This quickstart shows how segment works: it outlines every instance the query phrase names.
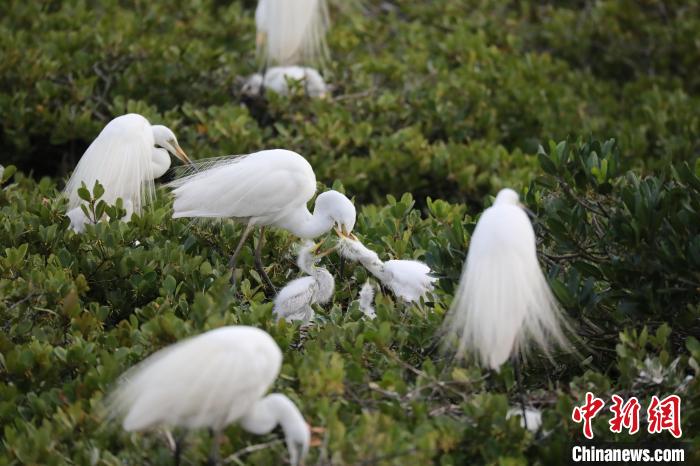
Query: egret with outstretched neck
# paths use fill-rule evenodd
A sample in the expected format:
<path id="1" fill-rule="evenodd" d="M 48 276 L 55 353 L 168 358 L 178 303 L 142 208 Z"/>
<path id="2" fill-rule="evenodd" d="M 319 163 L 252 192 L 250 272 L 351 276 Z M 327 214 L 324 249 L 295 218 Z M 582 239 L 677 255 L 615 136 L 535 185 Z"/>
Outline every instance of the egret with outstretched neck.
<path id="1" fill-rule="evenodd" d="M 275 289 L 263 267 L 261 256 L 265 228 L 269 226 L 283 229 L 302 239 L 315 238 L 333 229 L 340 237 L 350 235 L 355 223 L 356 213 L 354 205 L 345 195 L 333 190 L 317 195 L 313 215 L 306 206 L 316 192 L 316 177 L 310 164 L 300 155 L 292 151 L 281 149 L 274 149 L 216 161 L 211 166 L 184 176 L 170 183 L 175 200 L 173 217 L 216 218 L 230 218 L 247 224 L 229 263 L 233 271 L 232 281 L 235 286 L 235 266 L 244 243 L 254 228 L 260 228 L 260 239 L 255 251 L 255 267 L 271 289 Z"/>

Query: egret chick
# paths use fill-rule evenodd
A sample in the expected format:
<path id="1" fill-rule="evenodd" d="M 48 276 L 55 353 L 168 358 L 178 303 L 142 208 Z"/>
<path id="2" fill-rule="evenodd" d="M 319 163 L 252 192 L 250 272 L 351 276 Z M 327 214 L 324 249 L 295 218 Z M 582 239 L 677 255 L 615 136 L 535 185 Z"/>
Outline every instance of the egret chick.
<path id="1" fill-rule="evenodd" d="M 289 322 L 298 320 L 305 324 L 311 321 L 315 314 L 311 306 L 313 304 L 326 304 L 332 297 L 335 285 L 333 276 L 324 268 L 315 267 L 316 258 L 312 253 L 316 246 L 308 240 L 300 249 L 297 260 L 298 268 L 309 275 L 308 276 L 292 280 L 277 294 L 273 311 L 279 321 L 282 317 Z"/>
<path id="2" fill-rule="evenodd" d="M 169 128 L 161 125 L 151 125 L 145 117 L 137 114 L 128 114 L 114 118 L 108 123 L 84 153 L 67 183 L 62 194 L 68 198 L 68 214 L 73 229 L 80 232 L 88 220 L 80 207 L 83 202 L 77 193 L 83 182 L 91 190 L 98 179 L 105 190 L 101 200 L 113 205 L 119 197 L 123 200 L 129 219 L 132 212 L 141 213 L 143 207 L 150 202 L 154 195 L 154 179 L 165 173 L 170 165 L 170 153 L 187 164 L 192 162 L 180 147 L 174 134 Z"/>
<path id="3" fill-rule="evenodd" d="M 229 264 L 233 271 L 232 280 L 235 286 L 235 267 L 238 256 L 246 239 L 255 227 L 260 227 L 260 238 L 255 253 L 255 264 L 259 274 L 265 279 L 271 289 L 275 289 L 263 267 L 260 255 L 264 237 L 264 227 L 269 226 L 284 229 L 303 239 L 312 239 L 334 229 L 339 236 L 348 236 L 355 225 L 356 211 L 351 201 L 341 193 L 331 190 L 317 195 L 313 214 L 307 209 L 307 203 L 316 192 L 316 179 L 311 165 L 299 154 L 285 149 L 272 149 L 223 160 L 204 170 L 183 177 L 169 184 L 175 197 L 173 217 L 231 218 L 247 225 L 230 260 Z"/>
<path id="4" fill-rule="evenodd" d="M 109 395 L 108 406 L 112 417 L 122 417 L 122 426 L 127 431 L 141 431 L 162 426 L 168 428 L 180 426 L 189 429 L 210 428 L 213 432 L 211 462 L 218 462 L 218 436 L 225 427 L 236 422 L 246 431 L 259 435 L 269 433 L 278 425 L 282 426 L 292 465 L 299 464 L 307 454 L 310 441 L 310 430 L 298 408 L 288 397 L 278 392 L 264 396 L 279 374 L 282 361 L 282 353 L 270 335 L 260 329 L 244 326 L 228 326 L 209 331 L 160 350 L 124 374 L 115 390 Z M 176 464 L 179 460 L 179 448 L 176 446 Z"/>
<path id="5" fill-rule="evenodd" d="M 372 320 L 376 318 L 376 313 L 373 304 L 375 292 L 374 287 L 368 279 L 363 285 L 359 293 L 359 303 L 360 309 L 366 317 Z"/>
<path id="6" fill-rule="evenodd" d="M 296 81 L 302 83 L 307 95 L 313 98 L 322 98 L 326 96 L 328 91 L 326 84 L 319 72 L 312 68 L 296 66 L 288 66 L 286 67 L 276 67 L 268 68 L 264 74 L 258 73 L 254 74 L 247 79 L 241 91 L 247 95 L 260 95 L 262 88 L 273 91 L 281 95 L 286 95 L 290 92 L 288 81 Z"/>
<path id="7" fill-rule="evenodd" d="M 326 0 L 259 0 L 255 13 L 257 36 L 256 42 L 258 54 L 267 66 L 275 65 L 282 66 L 297 65 L 303 63 L 319 63 L 327 58 L 328 52 L 325 40 L 325 35 L 330 23 Z"/>
<path id="8" fill-rule="evenodd" d="M 344 257 L 352 261 L 359 262 L 371 273 L 393 292 L 399 298 L 407 302 L 418 302 L 433 291 L 435 278 L 430 276 L 431 270 L 427 265 L 419 261 L 411 260 L 391 260 L 383 263 L 376 253 L 365 246 L 357 239 L 348 236 L 344 236 L 339 239 L 339 253 Z"/>
<path id="9" fill-rule="evenodd" d="M 554 343 L 562 348 L 570 348 L 562 329 L 566 324 L 563 318 L 563 313 L 551 291 L 538 263 L 535 234 L 531 223 L 519 200 L 518 194 L 510 189 L 503 189 L 498 194 L 492 207 L 485 210 L 479 220 L 472 236 L 467 257 L 458 288 L 445 323 L 445 328 L 449 343 L 457 341 L 457 356 L 461 358 L 468 353 L 474 354 L 482 365 L 498 371 L 502 364 L 510 357 L 523 356 L 534 343 L 549 354 Z"/>

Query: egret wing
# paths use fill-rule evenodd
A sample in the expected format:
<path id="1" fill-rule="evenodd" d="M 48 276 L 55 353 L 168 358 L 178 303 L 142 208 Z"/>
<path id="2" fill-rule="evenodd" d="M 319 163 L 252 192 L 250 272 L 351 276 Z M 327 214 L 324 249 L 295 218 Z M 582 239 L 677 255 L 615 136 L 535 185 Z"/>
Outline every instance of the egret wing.
<path id="1" fill-rule="evenodd" d="M 296 153 L 280 149 L 252 153 L 241 159 L 236 159 L 230 163 L 223 163 L 173 183 L 175 200 L 173 217 L 244 218 L 256 218 L 256 223 L 267 224 L 285 215 L 290 208 L 304 206 L 315 192 L 316 186 L 315 176 L 311 167 L 305 159 Z"/>

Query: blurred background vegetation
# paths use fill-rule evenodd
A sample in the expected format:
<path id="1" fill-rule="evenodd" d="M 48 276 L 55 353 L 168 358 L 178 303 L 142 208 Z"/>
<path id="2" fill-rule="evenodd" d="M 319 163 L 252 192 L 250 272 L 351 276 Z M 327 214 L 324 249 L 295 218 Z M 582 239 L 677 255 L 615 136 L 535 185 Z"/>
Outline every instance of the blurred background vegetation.
<path id="1" fill-rule="evenodd" d="M 639 397 L 644 408 L 651 395 L 681 394 L 684 436 L 699 464 L 700 258 L 700 3 L 691 0 L 545 1 L 455 0 L 362 2 L 358 8 L 331 7 L 333 23 L 328 40 L 333 55 L 322 74 L 334 87 L 332 100 L 308 100 L 302 93 L 251 100 L 240 95 L 240 78 L 258 70 L 255 58 L 254 1 L 8 1 L 0 18 L 0 164 L 18 166 L 4 172 L 0 194 L 0 422 L 3 426 L 0 464 L 170 464 L 169 451 L 160 435 L 127 435 L 99 416 L 100 399 L 118 374 L 153 351 L 186 336 L 224 324 L 252 324 L 270 331 L 286 352 L 283 375 L 275 388 L 293 396 L 311 424 L 321 428 L 307 464 L 560 464 L 581 431 L 570 419 L 572 407 L 588 389 L 607 400 L 612 393 Z M 254 271 L 245 271 L 241 298 L 229 295 L 226 261 L 240 229 L 229 222 L 211 228 L 171 220 L 168 197 L 163 192 L 153 209 L 130 223 L 104 222 L 80 236 L 66 230 L 65 203 L 56 197 L 65 176 L 107 121 L 129 111 L 174 128 L 182 147 L 195 159 L 279 147 L 295 150 L 309 159 L 320 181 L 349 193 L 359 207 L 357 234 L 383 258 L 425 259 L 441 278 L 434 301 L 406 308 L 384 292 L 377 297 L 377 321 L 361 321 L 356 298 L 367 273 L 349 266 L 341 277 L 335 256 L 327 265 L 339 281 L 335 298 L 320 314 L 320 324 L 304 330 L 273 322 L 270 304 Z M 586 347 L 583 362 L 562 355 L 554 367 L 534 357 L 524 372 L 528 398 L 545 413 L 543 430 L 530 434 L 504 413 L 517 399 L 510 367 L 496 375 L 471 367 L 451 369 L 438 350 L 436 334 L 451 298 L 478 213 L 503 185 L 526 193 L 525 203 L 539 214 L 536 226 L 543 265 Z M 276 286 L 296 277 L 291 236 L 277 231 L 264 248 Z M 275 444 L 229 462 L 279 465 L 285 448 Z M 261 441 L 232 426 L 223 450 L 228 455 Z M 186 464 L 200 464 L 208 451 L 208 436 L 193 435 Z M 598 439 L 629 440 L 609 433 L 604 415 L 593 424 Z M 246 248 L 241 263 L 252 266 L 252 250 Z M 633 441 L 664 440 L 640 432 Z"/>

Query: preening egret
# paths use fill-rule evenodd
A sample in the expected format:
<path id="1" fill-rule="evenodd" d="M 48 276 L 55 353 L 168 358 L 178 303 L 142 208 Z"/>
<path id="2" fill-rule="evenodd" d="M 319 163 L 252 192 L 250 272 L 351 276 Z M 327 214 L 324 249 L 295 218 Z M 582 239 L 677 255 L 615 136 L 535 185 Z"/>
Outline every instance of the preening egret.
<path id="1" fill-rule="evenodd" d="M 510 189 L 503 189 L 498 194 L 492 207 L 485 210 L 479 220 L 472 236 L 467 257 L 458 288 L 445 323 L 448 342 L 457 342 L 457 357 L 463 357 L 468 353 L 474 354 L 482 365 L 498 371 L 501 365 L 511 356 L 523 356 L 533 343 L 549 354 L 553 344 L 565 349 L 571 347 L 561 328 L 566 326 L 561 309 L 551 291 L 538 263 L 535 234 L 531 222 L 519 202 L 518 194 Z"/>
<path id="2" fill-rule="evenodd" d="M 359 303 L 360 309 L 367 318 L 372 319 L 376 318 L 376 313 L 373 304 L 375 292 L 374 287 L 368 279 L 363 285 L 359 293 Z"/>
<path id="3" fill-rule="evenodd" d="M 242 89 L 243 93 L 249 95 L 260 95 L 262 87 L 282 95 L 287 95 L 289 91 L 288 81 L 299 81 L 303 86 L 308 96 L 316 98 L 322 98 L 326 96 L 328 91 L 326 84 L 319 72 L 312 68 L 296 66 L 289 66 L 285 67 L 273 67 L 266 70 L 263 79 L 263 74 L 259 73 L 254 74 L 247 79 Z"/>
<path id="4" fill-rule="evenodd" d="M 282 66 L 318 63 L 322 61 L 327 57 L 328 53 L 325 41 L 325 35 L 329 25 L 328 7 L 325 0 L 259 0 L 255 15 L 257 31 L 257 46 L 258 54 L 267 66 L 277 65 Z"/>
<path id="5" fill-rule="evenodd" d="M 335 288 L 335 282 L 333 276 L 324 268 L 316 267 L 315 263 L 317 259 L 312 253 L 316 246 L 310 241 L 304 243 L 298 254 L 297 265 L 307 276 L 293 280 L 278 292 L 273 310 L 278 319 L 284 318 L 288 321 L 300 320 L 304 323 L 310 322 L 315 314 L 311 306 L 313 304 L 326 304 L 331 298 Z"/>
<path id="6" fill-rule="evenodd" d="M 417 302 L 426 297 L 433 289 L 433 284 L 436 279 L 430 276 L 431 270 L 427 265 L 419 261 L 411 260 L 391 260 L 384 262 L 380 260 L 377 254 L 366 247 L 356 238 L 348 236 L 344 236 L 339 239 L 339 253 L 344 257 L 352 261 L 359 262 L 371 273 L 393 292 L 399 298 L 407 302 Z"/>
<path id="7" fill-rule="evenodd" d="M 227 425 L 237 422 L 247 431 L 259 435 L 268 433 L 278 425 L 282 426 L 292 465 L 296 465 L 306 456 L 310 441 L 310 429 L 296 406 L 287 396 L 277 393 L 264 396 L 279 374 L 282 361 L 282 353 L 270 335 L 260 329 L 244 326 L 231 326 L 215 329 L 160 350 L 124 374 L 118 385 L 108 398 L 108 406 L 112 417 L 121 417 L 123 428 L 128 431 L 139 431 L 160 427 L 183 427 L 189 429 L 210 428 L 214 433 L 212 448 L 212 462 L 218 461 L 218 435 Z M 179 460 L 179 448 L 176 446 L 176 464 Z"/>
<path id="8" fill-rule="evenodd" d="M 142 209 L 154 196 L 154 179 L 163 175 L 170 165 L 169 153 L 186 163 L 191 163 L 188 157 L 180 147 L 175 136 L 171 130 L 161 125 L 151 125 L 146 118 L 137 114 L 127 114 L 113 119 L 104 128 L 84 153 L 64 189 L 64 194 L 68 199 L 68 216 L 71 220 L 71 227 L 78 232 L 82 231 L 87 220 L 80 207 L 82 201 L 78 195 L 78 190 L 83 182 L 91 190 L 98 179 L 106 191 L 101 199 L 110 204 L 114 204 L 118 198 L 122 198 L 128 219 L 133 212 L 140 213 Z"/>
<path id="9" fill-rule="evenodd" d="M 219 161 L 204 170 L 187 175 L 170 183 L 175 198 L 173 217 L 233 218 L 247 224 L 230 262 L 234 277 L 237 258 L 246 239 L 254 227 L 259 226 L 261 230 L 260 238 L 255 253 L 255 266 L 270 287 L 274 288 L 262 265 L 260 255 L 266 226 L 282 228 L 303 239 L 311 239 L 334 229 L 339 236 L 348 236 L 353 229 L 356 217 L 355 207 L 347 197 L 336 191 L 327 191 L 318 195 L 312 215 L 306 205 L 316 191 L 316 179 L 311 165 L 299 154 L 285 149 L 273 149 Z"/>

